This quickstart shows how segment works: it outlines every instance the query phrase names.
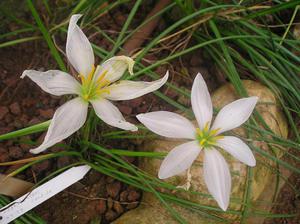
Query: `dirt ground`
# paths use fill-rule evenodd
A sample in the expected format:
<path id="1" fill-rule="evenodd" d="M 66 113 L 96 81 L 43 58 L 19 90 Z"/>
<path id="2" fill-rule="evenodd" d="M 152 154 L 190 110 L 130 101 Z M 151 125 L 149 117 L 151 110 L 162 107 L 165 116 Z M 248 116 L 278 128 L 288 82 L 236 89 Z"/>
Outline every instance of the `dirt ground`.
<path id="1" fill-rule="evenodd" d="M 43 91 L 27 78 L 23 80 L 19 78 L 25 69 L 47 70 L 55 68 L 55 64 L 46 45 L 40 41 L 0 49 L 1 60 L 0 65 L 0 134 L 2 134 L 50 119 L 53 115 L 55 109 L 66 100 L 62 97 L 53 97 Z M 34 211 L 49 223 L 78 223 L 82 224 L 97 221 L 103 223 L 109 223 L 127 211 L 138 206 L 142 195 L 141 191 L 111 178 L 93 171 L 89 173 L 87 177 L 56 196 L 37 207 Z M 190 88 L 194 77 L 200 71 L 207 81 L 210 91 L 214 90 L 226 80 L 220 75 L 211 63 L 202 59 L 202 52 L 198 51 L 171 64 L 157 69 L 158 74 L 163 75 L 168 68 L 171 74 L 171 82 L 179 87 L 184 86 Z M 27 158 L 33 156 L 28 152 L 32 145 L 26 144 L 32 140 L 42 141 L 44 133 L 38 133 L 15 140 L 0 142 L 0 162 L 4 162 Z M 138 113 L 163 109 L 168 110 L 175 110 L 171 106 L 160 100 L 152 94 L 136 99 L 136 100 L 121 102 L 117 105 L 126 118 L 135 122 L 134 117 Z M 63 157 L 56 159 L 48 160 L 34 166 L 17 177 L 33 182 L 37 181 L 54 171 L 71 163 L 71 159 L 67 157 Z M 294 191 L 286 184 L 280 193 L 272 212 L 281 213 L 300 213 L 300 200 L 299 195 L 295 195 Z M 126 9 L 115 12 L 114 17 L 107 15 L 99 22 L 99 26 L 103 29 L 119 31 L 126 18 Z M 190 105 L 189 100 L 180 96 L 175 92 L 165 87 L 163 91 L 168 96 L 185 105 Z M 118 148 L 137 150 L 138 146 L 133 142 L 125 141 L 108 143 L 112 147 L 118 144 Z M 274 219 L 266 221 L 266 224 L 277 223 L 295 224 L 299 218 Z M 92 41 L 102 46 L 108 50 L 112 47 L 103 37 L 92 37 Z M 300 176 L 293 175 L 288 179 L 296 189 L 300 190 Z M 18 166 L 0 168 L 0 173 L 8 173 L 15 170 Z M 148 55 L 149 62 L 157 60 L 157 54 Z M 135 158 L 126 158 L 130 163 L 138 164 Z M 165 29 L 163 21 L 155 32 Z M 60 151 L 59 147 L 52 147 L 48 152 Z M 57 40 L 64 50 L 64 40 Z M 140 13 L 145 16 L 148 9 L 144 8 Z M 165 52 L 161 51 L 159 56 L 164 57 Z"/>

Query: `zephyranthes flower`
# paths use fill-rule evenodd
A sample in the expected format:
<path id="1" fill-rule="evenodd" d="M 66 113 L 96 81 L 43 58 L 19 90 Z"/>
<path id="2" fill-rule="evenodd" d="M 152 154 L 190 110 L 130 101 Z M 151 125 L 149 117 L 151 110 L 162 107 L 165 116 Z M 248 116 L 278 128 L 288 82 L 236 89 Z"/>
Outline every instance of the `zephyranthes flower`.
<path id="1" fill-rule="evenodd" d="M 81 85 L 77 80 L 67 73 L 57 70 L 50 70 L 46 72 L 41 72 L 33 70 L 25 70 L 20 78 L 27 76 L 45 91 L 51 94 L 58 96 L 69 94 L 75 94 L 79 96 L 65 103 L 57 109 L 51 122 L 43 143 L 37 148 L 30 150 L 33 153 L 39 153 L 45 150 L 49 147 L 66 138 L 82 127 L 86 120 L 89 102 L 91 103 L 98 117 L 108 124 L 125 130 L 136 131 L 137 127 L 125 120 L 118 108 L 109 101 L 128 100 L 136 98 L 156 90 L 162 86 L 168 80 L 168 72 L 162 79 L 151 82 L 133 81 L 116 81 L 120 79 L 124 72 L 128 69 L 129 73 L 133 75 L 133 66 L 134 62 L 131 58 L 123 56 L 117 56 L 111 58 L 95 68 L 94 63 L 94 54 L 90 43 L 87 38 L 77 24 L 77 22 L 81 15 L 73 15 L 70 20 L 67 37 L 66 51 L 68 60 L 77 71 L 81 80 Z"/>
<path id="2" fill-rule="evenodd" d="M 193 140 L 180 145 L 171 150 L 162 163 L 158 175 L 160 179 L 168 178 L 181 173 L 190 168 L 192 164 L 202 150 L 204 150 L 204 161 L 203 165 L 204 177 L 208 190 L 223 210 L 227 209 L 229 202 L 231 187 L 231 177 L 228 165 L 222 155 L 218 152 L 217 148 L 223 149 L 242 162 L 250 166 L 256 166 L 256 161 L 251 150 L 243 141 L 236 137 L 232 136 L 222 136 L 223 133 L 239 126 L 248 120 L 257 102 L 258 97 L 250 97 L 237 100 L 229 104 L 222 108 L 212 124 L 213 109 L 210 95 L 204 80 L 199 73 L 194 81 L 191 94 L 191 98 L 192 108 L 196 118 L 199 127 L 195 128 L 193 124 L 184 117 L 175 113 L 164 111 L 153 112 L 137 115 L 138 120 L 155 133 L 168 138 L 180 138 Z"/>

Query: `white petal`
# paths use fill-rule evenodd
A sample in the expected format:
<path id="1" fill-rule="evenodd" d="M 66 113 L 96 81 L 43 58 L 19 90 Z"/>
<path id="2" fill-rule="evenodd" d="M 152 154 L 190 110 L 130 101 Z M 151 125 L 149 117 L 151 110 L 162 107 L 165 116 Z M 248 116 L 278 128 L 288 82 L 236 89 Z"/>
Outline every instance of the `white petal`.
<path id="1" fill-rule="evenodd" d="M 249 166 L 254 166 L 256 165 L 256 161 L 254 156 L 251 150 L 243 141 L 236 137 L 230 136 L 226 136 L 222 139 L 220 139 L 217 141 L 217 145 L 225 150 L 237 159 L 246 164 Z"/>
<path id="2" fill-rule="evenodd" d="M 67 102 L 58 108 L 55 113 L 53 117 L 49 127 L 43 143 L 39 147 L 30 150 L 30 152 L 36 154 L 41 152 L 68 137 L 81 128 L 85 122 L 87 115 L 88 103 L 84 102 L 81 98 L 78 97 Z"/>
<path id="3" fill-rule="evenodd" d="M 213 197 L 217 202 L 220 207 L 225 211 L 229 204 L 230 195 L 231 187 L 231 177 L 228 165 L 222 155 L 218 151 L 213 148 L 208 148 L 210 149 L 205 149 L 204 162 L 203 166 L 205 183 L 206 183 L 208 190 Z"/>
<path id="4" fill-rule="evenodd" d="M 133 71 L 134 61 L 130 57 L 122 56 L 116 56 L 109 59 L 99 66 L 97 68 L 95 72 L 94 79 L 95 80 L 99 80 L 99 79 L 108 81 L 111 83 L 116 81 L 121 78 L 125 71 L 128 70 L 131 75 L 133 75 Z"/>
<path id="5" fill-rule="evenodd" d="M 175 113 L 164 111 L 159 111 L 155 112 L 151 112 L 137 115 L 136 118 L 150 130 L 155 133 L 162 136 L 172 138 L 176 138 L 195 139 L 196 133 L 196 131 L 193 125 L 189 120 L 182 116 Z"/>
<path id="6" fill-rule="evenodd" d="M 72 16 L 69 23 L 67 39 L 66 50 L 67 57 L 70 62 L 79 74 L 86 76 L 91 72 L 94 67 L 94 56 L 93 51 L 91 45 L 89 41 L 85 35 L 76 23 L 82 15 L 78 14 Z"/>
<path id="7" fill-rule="evenodd" d="M 161 165 L 159 170 L 158 177 L 161 179 L 165 179 L 179 174 L 188 169 L 192 164 L 199 154 L 201 150 L 201 149 L 197 141 L 192 141 L 180 145 L 171 150 L 167 156 L 166 156 Z"/>
<path id="8" fill-rule="evenodd" d="M 80 84 L 70 75 L 64 72 L 57 70 L 50 70 L 46 72 L 42 72 L 34 70 L 25 70 L 22 75 L 21 78 L 23 78 L 27 76 L 46 92 L 47 92 L 54 95 L 59 96 L 66 94 L 79 94 L 80 90 Z"/>
<path id="9" fill-rule="evenodd" d="M 212 120 L 213 109 L 210 94 L 209 94 L 207 86 L 203 78 L 200 73 L 198 73 L 195 79 L 192 87 L 191 96 L 191 102 L 193 111 L 197 120 L 199 126 L 202 131 L 207 123 L 209 124 L 208 128 L 209 128 L 211 120 Z"/>
<path id="10" fill-rule="evenodd" d="M 90 101 L 91 102 L 98 117 L 106 123 L 110 125 L 121 129 L 133 131 L 137 131 L 138 129 L 136 126 L 126 121 L 125 119 L 117 107 L 112 104 L 112 103 L 105 99 L 100 99 L 96 100 Z"/>
<path id="11" fill-rule="evenodd" d="M 254 109 L 258 99 L 258 97 L 250 97 L 246 98 L 243 98 L 235 101 L 229 104 L 222 108 L 215 119 L 215 120 L 211 129 L 214 130 L 219 129 L 218 134 L 235 128 L 247 121 Z"/>
<path id="12" fill-rule="evenodd" d="M 128 100 L 133 99 L 154 91 L 158 89 L 163 85 L 165 84 L 168 78 L 168 71 L 165 76 L 161 79 L 152 82 L 134 81 L 126 81 L 128 80 L 121 81 L 106 88 L 109 92 L 109 94 L 107 93 L 103 94 L 103 98 L 104 97 L 110 100 Z"/>

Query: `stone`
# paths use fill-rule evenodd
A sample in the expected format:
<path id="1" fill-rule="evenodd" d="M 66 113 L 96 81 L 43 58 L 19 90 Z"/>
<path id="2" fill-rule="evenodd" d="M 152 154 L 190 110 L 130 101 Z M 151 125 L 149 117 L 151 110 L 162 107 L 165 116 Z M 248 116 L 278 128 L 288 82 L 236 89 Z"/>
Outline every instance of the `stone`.
<path id="1" fill-rule="evenodd" d="M 119 104 L 121 105 L 118 105 L 118 107 L 122 114 L 129 115 L 132 113 L 132 107 L 128 105 L 123 104 Z"/>
<path id="2" fill-rule="evenodd" d="M 127 201 L 128 193 L 128 191 L 124 191 L 120 193 L 120 201 L 123 202 Z"/>
<path id="3" fill-rule="evenodd" d="M 117 216 L 118 218 L 118 214 L 114 211 L 112 210 L 108 210 L 105 214 L 105 218 L 107 221 L 111 221 L 115 219 Z"/>
<path id="4" fill-rule="evenodd" d="M 1 106 L 0 109 L 0 120 L 2 120 L 9 111 L 7 107 L 3 106 Z"/>
<path id="5" fill-rule="evenodd" d="M 32 165 L 32 170 L 37 173 L 39 174 L 40 173 L 45 171 L 49 169 L 51 165 L 50 160 L 45 160 L 36 164 Z"/>
<path id="6" fill-rule="evenodd" d="M 106 201 L 104 200 L 99 200 L 97 204 L 96 205 L 96 209 L 98 214 L 103 214 L 105 213 L 107 208 L 106 203 Z"/>
<path id="7" fill-rule="evenodd" d="M 9 107 L 9 108 L 12 114 L 13 113 L 15 115 L 20 115 L 21 113 L 21 111 L 20 106 L 18 102 L 16 102 L 12 103 Z"/>
<path id="8" fill-rule="evenodd" d="M 55 109 L 39 109 L 39 113 L 42 118 L 47 119 L 51 119 L 53 116 L 55 111 L 53 110 Z"/>
<path id="9" fill-rule="evenodd" d="M 121 183 L 118 181 L 111 183 L 106 185 L 106 188 L 108 195 L 109 196 L 113 198 L 116 198 L 118 195 L 121 189 Z"/>
<path id="10" fill-rule="evenodd" d="M 115 201 L 113 205 L 113 209 L 118 213 L 116 214 L 122 214 L 124 211 L 124 209 L 120 203 L 121 202 Z"/>
<path id="11" fill-rule="evenodd" d="M 135 190 L 131 190 L 128 194 L 127 199 L 129 202 L 133 202 L 137 201 L 140 197 L 140 193 Z"/>
<path id="12" fill-rule="evenodd" d="M 258 161 L 256 167 L 252 168 L 251 191 L 250 198 L 253 208 L 267 212 L 270 208 L 271 203 L 259 203 L 259 201 L 272 201 L 275 192 L 276 174 L 269 167 L 276 169 L 276 165 L 273 161 L 254 152 L 255 156 Z M 288 129 L 287 122 L 281 110 L 278 106 L 275 95 L 266 87 L 259 83 L 244 79 L 243 84 L 249 96 L 259 96 L 259 102 L 256 108 L 271 130 L 276 134 L 287 139 Z M 166 209 L 153 193 L 144 192 L 141 204 L 137 209 L 128 212 L 112 223 L 117 224 L 125 223 L 138 224 L 148 224 L 152 223 L 161 224 L 166 223 L 170 224 L 177 223 Z M 191 184 L 191 189 L 194 193 L 181 190 L 171 192 L 165 189 L 160 189 L 162 192 L 174 195 L 175 197 L 187 200 L 199 204 L 217 207 L 216 201 L 211 198 L 204 195 L 208 193 L 203 177 L 202 170 L 203 152 L 200 155 L 193 164 L 191 168 L 192 179 Z M 248 171 L 248 167 L 224 152 L 224 150 L 220 150 L 229 165 L 231 172 L 233 173 L 232 178 L 231 201 L 229 210 L 242 211 L 242 203 L 236 203 L 243 201 Z M 213 94 L 212 99 L 214 107 L 220 109 L 225 105 L 239 98 L 235 92 L 232 85 L 226 84 L 220 88 Z M 141 150 L 147 151 L 164 152 L 168 152 L 184 141 L 179 141 L 162 138 L 158 138 L 150 141 L 145 141 Z M 190 223 L 196 224 L 213 223 L 217 222 L 199 213 L 177 205 L 169 203 L 180 215 Z M 162 161 L 158 159 L 148 158 L 141 158 L 138 167 L 151 175 L 156 176 Z M 273 147 L 273 153 L 264 142 L 256 141 L 252 144 L 270 154 L 275 153 L 278 158 L 283 157 L 283 152 L 277 148 Z M 182 174 L 165 180 L 165 181 L 176 186 L 183 185 L 186 181 L 186 171 Z M 226 219 L 231 223 L 235 222 L 239 224 L 239 216 L 228 213 L 217 213 L 215 214 Z M 250 216 L 245 223 L 258 224 L 263 223 L 263 219 Z M 241 127 L 234 130 L 234 134 L 246 137 L 246 130 Z M 252 132 L 253 136 L 258 134 Z"/>
<path id="13" fill-rule="evenodd" d="M 11 146 L 10 148 L 9 146 L 9 157 L 13 159 L 18 159 L 22 158 L 24 154 L 23 155 L 23 150 L 19 147 L 15 146 Z"/>

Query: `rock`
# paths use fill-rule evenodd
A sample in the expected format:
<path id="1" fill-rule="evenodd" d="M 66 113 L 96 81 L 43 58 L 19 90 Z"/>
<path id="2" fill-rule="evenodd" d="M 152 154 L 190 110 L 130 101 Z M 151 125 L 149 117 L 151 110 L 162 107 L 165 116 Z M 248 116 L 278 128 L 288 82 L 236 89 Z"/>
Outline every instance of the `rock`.
<path id="1" fill-rule="evenodd" d="M 113 205 L 113 209 L 117 212 L 118 215 L 122 214 L 124 211 L 124 209 L 120 203 L 120 202 L 115 201 Z"/>
<path id="2" fill-rule="evenodd" d="M 112 209 L 113 205 L 113 201 L 114 202 L 112 198 L 109 197 L 107 200 L 107 206 L 109 210 Z"/>
<path id="3" fill-rule="evenodd" d="M 111 183 L 106 185 L 106 189 L 109 196 L 113 198 L 116 198 L 118 195 L 121 189 L 121 183 L 118 181 Z"/>
<path id="4" fill-rule="evenodd" d="M 20 115 L 21 114 L 21 110 L 18 102 L 16 102 L 12 103 L 9 107 L 9 108 L 11 112 L 12 113 L 16 115 Z"/>
<path id="5" fill-rule="evenodd" d="M 132 112 L 132 107 L 128 105 L 121 104 L 119 105 L 118 106 L 119 110 L 123 113 L 121 114 L 130 115 Z"/>
<path id="6" fill-rule="evenodd" d="M 28 126 L 29 126 L 41 123 L 42 121 L 39 119 L 35 117 L 33 118 L 28 122 Z"/>
<path id="7" fill-rule="evenodd" d="M 31 138 L 28 136 L 22 136 L 20 139 L 20 146 L 24 152 L 28 152 L 30 148 L 31 150 L 32 146 L 32 145 L 27 143 L 31 142 Z"/>
<path id="8" fill-rule="evenodd" d="M 276 168 L 276 164 L 269 159 L 260 155 L 259 153 L 254 153 L 258 162 L 255 168 L 252 168 L 251 191 L 250 198 L 252 206 L 255 210 L 261 209 L 267 213 L 272 203 L 258 203 L 262 201 L 272 201 L 275 192 L 276 178 L 275 172 L 268 167 Z M 243 83 L 250 96 L 259 96 L 259 103 L 256 108 L 270 128 L 276 134 L 286 139 L 288 127 L 286 120 L 278 106 L 275 95 L 266 87 L 256 82 L 245 80 Z M 137 209 L 128 212 L 112 223 L 117 224 L 125 223 L 138 224 L 148 224 L 152 223 L 161 224 L 166 223 L 170 224 L 177 223 L 167 211 L 158 199 L 152 193 L 144 192 L 141 204 Z M 164 192 L 173 195 L 177 198 L 181 198 L 199 204 L 217 207 L 215 200 L 204 195 L 208 193 L 202 173 L 202 168 L 203 152 L 200 155 L 193 164 L 191 168 L 192 179 L 190 190 L 197 193 L 191 193 L 184 191 L 175 191 L 171 192 L 165 189 L 159 189 Z M 219 150 L 224 156 L 230 167 L 232 174 L 232 182 L 230 210 L 240 211 L 243 209 L 241 203 L 244 199 L 248 168 L 243 164 L 224 152 L 224 150 Z M 215 92 L 212 97 L 214 107 L 219 108 L 239 98 L 235 93 L 234 89 L 230 84 L 226 84 Z M 217 222 L 199 213 L 177 205 L 168 203 L 189 223 L 197 224 L 212 223 Z M 144 151 L 167 152 L 183 141 L 175 141 L 160 138 L 155 140 L 147 141 L 144 144 Z M 162 161 L 158 159 L 144 158 L 140 160 L 139 167 L 151 175 L 156 176 Z M 176 186 L 183 185 L 186 181 L 186 173 L 168 179 L 165 181 Z M 239 223 L 240 216 L 228 213 L 216 213 L 216 215 L 227 219 L 230 223 L 234 222 Z M 252 144 L 271 154 L 273 153 L 264 142 L 257 141 Z M 245 223 L 261 224 L 264 220 L 250 216 Z M 237 135 L 246 136 L 246 131 L 242 128 L 238 128 L 233 131 Z M 283 154 L 282 150 L 273 148 L 275 154 L 279 159 Z M 258 134 L 252 132 L 253 136 Z M 252 208 L 249 208 L 250 213 Z"/>
<path id="9" fill-rule="evenodd" d="M 9 161 L 9 156 L 7 150 L 7 149 L 0 147 L 0 163 L 7 162 Z"/>
<path id="10" fill-rule="evenodd" d="M 13 128 L 11 127 L 0 127 L 0 135 L 5 134 L 9 132 L 13 131 Z"/>
<path id="11" fill-rule="evenodd" d="M 127 199 L 129 202 L 133 202 L 137 201 L 140 197 L 140 193 L 134 190 L 131 190 L 128 194 Z"/>
<path id="12" fill-rule="evenodd" d="M 7 107 L 3 106 L 1 106 L 0 109 L 0 120 L 2 120 L 9 111 Z"/>
<path id="13" fill-rule="evenodd" d="M 107 211 L 105 214 L 105 218 L 107 221 L 111 221 L 115 219 L 117 219 L 115 218 L 119 216 L 118 215 L 115 211 L 111 210 Z"/>
<path id="14" fill-rule="evenodd" d="M 19 147 L 15 146 L 11 146 L 10 148 L 9 146 L 9 157 L 13 159 L 19 159 L 23 157 L 23 150 Z"/>
<path id="15" fill-rule="evenodd" d="M 106 203 L 106 201 L 104 200 L 99 200 L 99 201 L 96 205 L 96 209 L 99 214 L 104 214 L 107 208 Z"/>
<path id="16" fill-rule="evenodd" d="M 32 165 L 32 170 L 35 172 L 40 173 L 49 169 L 51 165 L 50 162 L 50 160 L 45 160 L 36 164 Z"/>
<path id="17" fill-rule="evenodd" d="M 136 108 L 140 106 L 143 102 L 144 101 L 143 97 L 137 97 L 139 98 L 132 99 L 129 104 L 130 104 L 131 107 Z"/>
<path id="18" fill-rule="evenodd" d="M 123 202 L 127 201 L 128 191 L 124 191 L 120 193 L 120 201 Z"/>
<path id="19" fill-rule="evenodd" d="M 70 164 L 70 157 L 59 157 L 57 160 L 57 168 L 62 168 Z"/>
<path id="20" fill-rule="evenodd" d="M 53 110 L 55 109 L 39 109 L 39 113 L 42 118 L 47 119 L 51 119 L 53 116 L 55 111 Z"/>

